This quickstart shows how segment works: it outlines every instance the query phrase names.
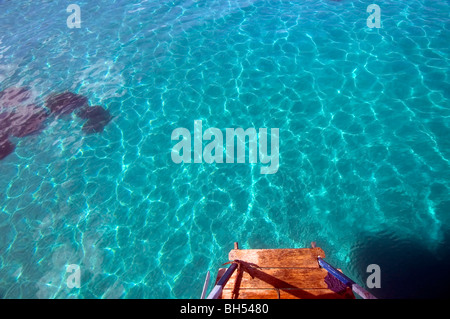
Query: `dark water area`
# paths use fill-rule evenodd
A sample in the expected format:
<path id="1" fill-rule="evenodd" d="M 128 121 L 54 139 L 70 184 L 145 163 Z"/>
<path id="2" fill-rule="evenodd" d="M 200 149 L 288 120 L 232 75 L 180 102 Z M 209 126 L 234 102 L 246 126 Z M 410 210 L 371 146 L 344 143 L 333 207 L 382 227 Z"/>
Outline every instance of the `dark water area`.
<path id="1" fill-rule="evenodd" d="M 360 244 L 353 248 L 351 255 L 352 260 L 357 261 L 354 266 L 354 271 L 365 277 L 367 266 L 373 262 L 379 265 L 381 270 L 381 288 L 366 289 L 378 298 L 387 299 L 445 299 L 450 298 L 450 252 L 448 248 L 450 244 L 450 230 L 444 233 L 444 238 L 437 247 L 429 247 L 419 240 L 399 240 L 395 234 L 388 231 L 369 235 L 360 239 Z"/>

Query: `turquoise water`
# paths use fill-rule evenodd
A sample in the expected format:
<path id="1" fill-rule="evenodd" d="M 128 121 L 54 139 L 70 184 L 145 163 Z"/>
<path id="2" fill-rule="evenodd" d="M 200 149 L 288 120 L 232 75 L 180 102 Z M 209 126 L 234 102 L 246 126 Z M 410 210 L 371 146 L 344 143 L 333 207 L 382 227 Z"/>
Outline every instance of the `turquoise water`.
<path id="1" fill-rule="evenodd" d="M 327 260 L 364 286 L 368 264 L 380 264 L 382 288 L 371 292 L 380 297 L 436 297 L 440 290 L 424 293 L 414 288 L 449 283 L 450 170 L 450 1 L 376 1 L 381 9 L 381 28 L 369 29 L 366 24 L 368 1 L 238 1 L 234 0 L 150 1 L 76 1 L 81 9 L 81 29 L 66 27 L 68 1 L 0 1 L 0 90 L 10 87 L 29 86 L 35 91 L 40 105 L 50 93 L 69 90 L 87 97 L 91 105 L 102 105 L 116 117 L 100 134 L 85 135 L 81 129 L 83 123 L 76 116 L 51 121 L 41 134 L 15 140 L 16 151 L 0 162 L 0 298 L 199 298 L 207 270 L 215 276 L 217 268 L 226 261 L 235 240 L 244 248 L 283 248 L 308 247 L 313 240 L 327 252 Z M 181 126 L 193 132 L 194 120 L 202 120 L 204 128 L 280 128 L 280 166 L 276 175 L 260 175 L 260 164 L 174 164 L 171 159 L 171 132 Z M 66 268 L 72 263 L 81 266 L 81 288 L 68 289 Z M 411 284 L 407 279 L 431 270 L 443 270 L 441 277 L 425 276 Z"/>

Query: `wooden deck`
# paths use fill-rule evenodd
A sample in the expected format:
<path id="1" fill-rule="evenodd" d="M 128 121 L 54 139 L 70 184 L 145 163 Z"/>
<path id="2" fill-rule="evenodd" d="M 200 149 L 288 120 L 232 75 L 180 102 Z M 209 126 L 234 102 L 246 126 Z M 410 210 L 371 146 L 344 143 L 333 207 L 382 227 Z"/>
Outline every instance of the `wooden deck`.
<path id="1" fill-rule="evenodd" d="M 326 258 L 323 249 L 318 248 L 284 249 L 234 249 L 229 252 L 229 261 L 239 260 L 237 269 L 224 287 L 222 294 L 222 299 L 336 299 L 355 298 L 350 288 L 333 286 L 326 270 L 319 267 L 317 257 Z M 221 268 L 218 273 L 216 283 L 221 277 L 227 268 Z M 234 248 L 238 248 L 236 243 Z"/>

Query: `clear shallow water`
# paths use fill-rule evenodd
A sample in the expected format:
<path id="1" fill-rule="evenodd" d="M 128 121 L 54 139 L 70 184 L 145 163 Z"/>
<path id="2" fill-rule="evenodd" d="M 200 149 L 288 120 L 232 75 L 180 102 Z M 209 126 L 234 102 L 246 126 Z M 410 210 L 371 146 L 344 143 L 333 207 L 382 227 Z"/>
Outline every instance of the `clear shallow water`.
<path id="1" fill-rule="evenodd" d="M 51 122 L 40 135 L 16 140 L 16 152 L 0 162 L 0 298 L 199 298 L 207 270 L 215 272 L 237 240 L 242 248 L 307 247 L 313 240 L 327 252 L 327 259 L 361 284 L 365 284 L 365 268 L 373 262 L 382 266 L 382 289 L 372 291 L 379 297 L 436 297 L 441 291 L 426 293 L 418 289 L 448 283 L 450 206 L 450 94 L 449 61 L 450 5 L 448 1 L 377 1 L 381 9 L 382 29 L 367 28 L 367 1 L 173 1 L 118 1 L 80 2 L 82 20 L 81 29 L 67 29 L 66 1 L 0 1 L 0 89 L 15 86 L 31 86 L 41 103 L 49 93 L 71 90 L 88 97 L 91 105 L 103 105 L 117 118 L 100 134 L 86 136 L 81 130 L 82 122 L 75 117 Z M 172 130 L 180 126 L 193 130 L 194 120 L 203 120 L 203 127 L 280 128 L 280 168 L 275 175 L 260 175 L 259 164 L 174 164 L 170 158 Z M 81 266 L 81 289 L 68 289 L 66 268 L 70 263 Z M 439 278 L 431 275 L 411 284 L 407 279 L 431 269 L 444 270 Z"/>

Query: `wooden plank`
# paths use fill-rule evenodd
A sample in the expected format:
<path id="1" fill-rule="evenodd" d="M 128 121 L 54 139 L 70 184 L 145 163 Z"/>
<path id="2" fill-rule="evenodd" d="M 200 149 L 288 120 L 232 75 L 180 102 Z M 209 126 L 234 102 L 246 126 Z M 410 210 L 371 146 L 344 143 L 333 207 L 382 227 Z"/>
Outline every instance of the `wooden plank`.
<path id="1" fill-rule="evenodd" d="M 350 291 L 342 295 L 335 292 L 329 289 L 288 289 L 286 290 L 280 290 L 280 299 L 354 299 L 354 295 Z"/>
<path id="2" fill-rule="evenodd" d="M 233 289 L 236 281 L 237 281 L 240 288 L 308 288 L 328 288 L 324 280 L 327 275 L 327 271 L 321 268 L 276 268 L 258 269 L 252 268 L 250 273 L 254 278 L 253 279 L 247 271 L 241 272 L 236 271 L 225 286 L 224 288 Z"/>
<path id="3" fill-rule="evenodd" d="M 240 289 L 239 292 L 237 300 L 238 299 L 279 299 L 279 297 L 278 293 L 276 289 Z M 224 289 L 222 293 L 222 299 L 232 299 L 233 297 L 232 292 L 234 291 L 231 289 Z"/>
<path id="4" fill-rule="evenodd" d="M 236 249 L 231 250 L 229 254 L 229 260 L 242 260 L 246 262 L 255 264 L 262 268 L 279 267 L 319 268 L 317 258 L 319 256 L 325 259 L 325 254 L 323 250 L 317 247 L 317 248 L 287 249 L 250 249 L 246 250 L 240 249 L 236 250 Z"/>
<path id="5" fill-rule="evenodd" d="M 278 289 L 240 289 L 238 294 L 237 299 L 353 299 L 354 297 L 348 294 L 342 295 L 336 293 L 328 289 Z M 232 289 L 225 289 L 222 293 L 222 299 L 232 299 Z"/>

